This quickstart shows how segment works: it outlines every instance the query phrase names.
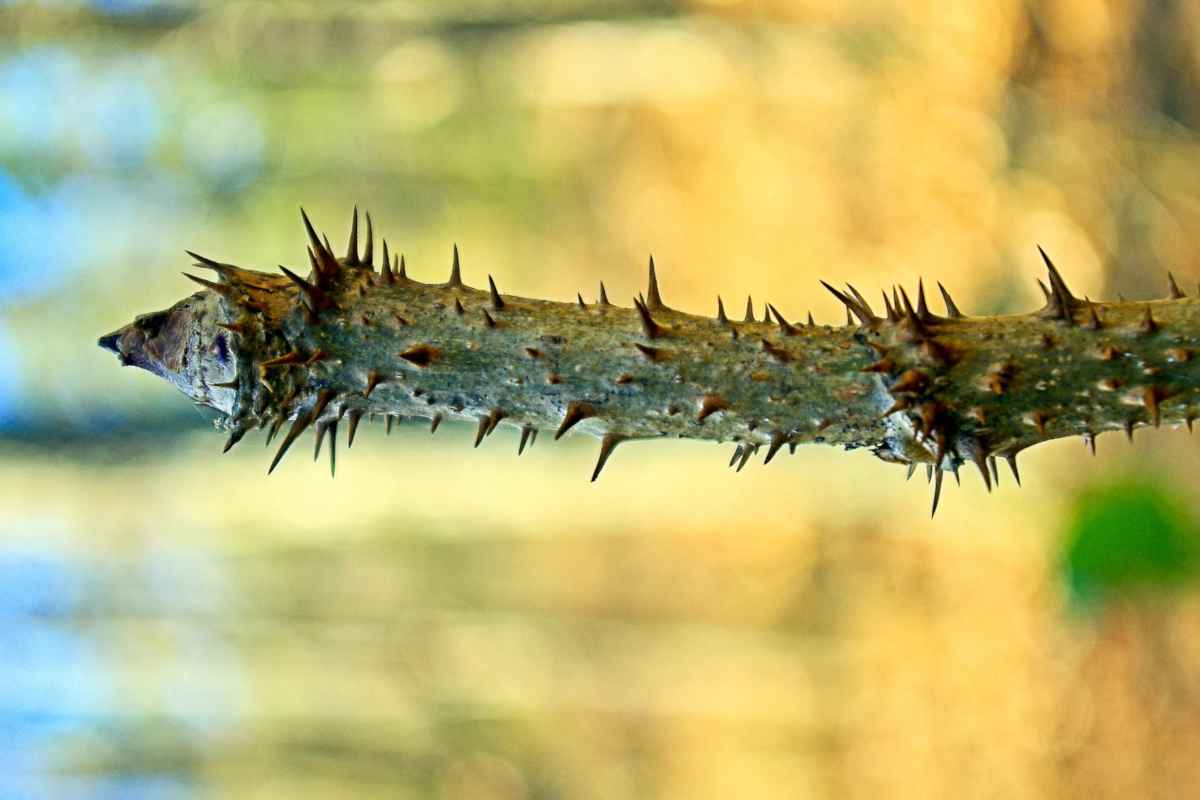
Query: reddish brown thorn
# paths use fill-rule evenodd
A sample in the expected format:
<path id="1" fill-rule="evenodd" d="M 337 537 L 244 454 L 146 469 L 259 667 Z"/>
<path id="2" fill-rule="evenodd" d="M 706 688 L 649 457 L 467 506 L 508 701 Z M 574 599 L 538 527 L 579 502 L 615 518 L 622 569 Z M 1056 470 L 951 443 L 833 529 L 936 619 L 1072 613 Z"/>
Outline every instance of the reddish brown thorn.
<path id="1" fill-rule="evenodd" d="M 1168 272 L 1169 292 L 1169 298 L 1173 300 L 1180 299 L 1186 297 L 1177 284 L 1172 272 Z"/>
<path id="2" fill-rule="evenodd" d="M 385 283 L 390 284 L 394 284 L 395 277 L 391 269 L 391 257 L 386 239 L 382 239 L 382 254 L 381 275 L 384 279 Z"/>
<path id="3" fill-rule="evenodd" d="M 430 432 L 431 434 L 435 433 L 439 426 L 443 418 L 441 414 L 435 414 L 430 421 Z"/>
<path id="4" fill-rule="evenodd" d="M 939 281 L 938 286 L 946 308 L 948 317 L 954 319 L 963 318 L 964 316 L 953 301 L 949 293 Z"/>
<path id="5" fill-rule="evenodd" d="M 461 288 L 464 286 L 461 275 L 461 268 L 458 248 L 457 244 L 453 244 L 453 249 L 451 273 L 446 285 L 453 288 Z"/>
<path id="6" fill-rule="evenodd" d="M 568 407 L 565 414 L 564 419 L 555 433 L 554 438 L 556 441 L 571 428 L 579 422 L 590 417 L 594 417 L 598 413 L 594 407 L 589 404 L 581 402 L 571 402 Z"/>
<path id="7" fill-rule="evenodd" d="M 488 278 L 491 307 L 494 311 L 500 311 L 505 308 L 505 304 L 501 296 L 491 275 L 489 273 Z"/>
<path id="8" fill-rule="evenodd" d="M 697 421 L 702 422 L 709 416 L 719 411 L 723 411 L 729 409 L 729 404 L 723 398 L 718 395 L 707 395 L 702 398 L 700 411 L 697 416 Z"/>
<path id="9" fill-rule="evenodd" d="M 477 448 L 485 437 L 489 428 L 490 422 L 490 416 L 479 417 L 477 430 L 473 446 Z"/>
<path id="10" fill-rule="evenodd" d="M 624 373 L 616 378 L 614 382 L 618 385 L 623 385 L 631 383 L 635 381 L 635 377 L 628 373 Z"/>
<path id="11" fill-rule="evenodd" d="M 459 297 L 455 297 L 454 302 L 454 310 L 456 314 L 461 316 L 465 313 L 465 309 Z"/>
<path id="12" fill-rule="evenodd" d="M 562 384 L 562 379 L 558 374 L 554 373 L 548 373 L 546 380 L 548 384 L 553 385 Z"/>
<path id="13" fill-rule="evenodd" d="M 935 517 L 937 509 L 939 504 L 941 491 L 943 480 L 943 473 L 940 468 L 935 470 L 935 477 L 931 508 L 931 519 Z"/>
<path id="14" fill-rule="evenodd" d="M 894 372 L 896 368 L 894 361 L 890 357 L 886 357 L 866 367 L 860 369 L 860 372 L 870 372 L 890 374 Z"/>
<path id="15" fill-rule="evenodd" d="M 542 352 L 536 348 L 530 347 L 526 347 L 525 351 L 530 358 L 534 359 L 538 359 L 542 357 Z"/>
<path id="16" fill-rule="evenodd" d="M 1143 318 L 1138 328 L 1139 332 L 1143 334 L 1152 334 L 1159 330 L 1160 325 L 1153 319 L 1150 307 L 1146 305 Z"/>
<path id="17" fill-rule="evenodd" d="M 1049 415 L 1042 411 L 1036 410 L 1026 416 L 1025 420 L 1028 424 L 1033 425 L 1041 436 L 1046 436 L 1046 422 L 1050 419 Z"/>
<path id="18" fill-rule="evenodd" d="M 1179 363 L 1187 362 L 1191 359 L 1192 353 L 1190 349 L 1179 347 L 1166 349 L 1165 354 L 1169 361 Z"/>
<path id="19" fill-rule="evenodd" d="M 649 256 L 648 281 L 648 286 L 646 297 L 645 306 L 650 310 L 658 310 L 666 308 L 661 299 L 655 268 L 653 256 Z"/>
<path id="20" fill-rule="evenodd" d="M 901 374 L 889 389 L 893 393 L 920 393 L 928 384 L 929 380 L 929 376 L 923 372 L 914 369 L 910 369 Z"/>
<path id="21" fill-rule="evenodd" d="M 1021 481 L 1017 463 L 1017 457 L 1015 453 L 1011 453 L 1004 456 L 1013 475 L 1015 481 L 1019 488 L 1021 485 Z"/>
<path id="22" fill-rule="evenodd" d="M 383 376 L 378 372 L 374 370 L 370 370 L 367 377 L 367 382 L 363 392 L 363 397 L 368 398 L 376 386 L 383 381 Z"/>
<path id="23" fill-rule="evenodd" d="M 371 216 L 369 212 L 364 212 L 367 225 L 366 237 L 366 241 L 361 260 L 362 264 L 373 269 L 373 228 Z"/>
<path id="24" fill-rule="evenodd" d="M 300 290 L 308 300 L 308 306 L 315 311 L 322 311 L 326 308 L 331 308 L 335 304 L 323 290 L 308 282 L 287 267 L 280 264 L 280 269 Z"/>
<path id="25" fill-rule="evenodd" d="M 764 465 L 769 464 L 776 454 L 788 440 L 788 436 L 782 431 L 776 430 L 772 432 L 771 438 L 766 455 L 764 459 Z"/>
<path id="26" fill-rule="evenodd" d="M 782 363 L 787 363 L 791 361 L 791 357 L 786 350 L 774 345 L 765 339 L 761 339 L 761 344 L 763 351 L 770 355 L 774 359 Z"/>
<path id="27" fill-rule="evenodd" d="M 889 323 L 896 323 L 900 321 L 900 315 L 889 299 L 885 290 L 881 290 L 881 294 L 883 299 L 886 317 Z"/>
<path id="28" fill-rule="evenodd" d="M 667 360 L 670 356 L 667 352 L 659 348 L 652 347 L 635 342 L 634 347 L 648 360 L 652 362 L 659 362 Z"/>
<path id="29" fill-rule="evenodd" d="M 298 363 L 304 360 L 304 356 L 297 350 L 292 350 L 290 352 L 266 361 L 260 362 L 259 367 L 266 368 L 291 364 Z"/>
<path id="30" fill-rule="evenodd" d="M 641 300 L 635 299 L 635 306 L 639 314 L 644 332 L 646 337 L 652 339 L 662 336 L 667 331 L 664 327 L 655 322 L 651 316 L 648 308 Z"/>
<path id="31" fill-rule="evenodd" d="M 617 434 L 611 433 L 605 435 L 602 439 L 598 459 L 591 477 L 591 482 L 595 482 L 618 444 L 626 441 L 628 437 Z"/>
<path id="32" fill-rule="evenodd" d="M 247 428 L 237 428 L 231 432 L 223 448 L 222 453 L 226 453 L 241 440 L 249 429 Z"/>
<path id="33" fill-rule="evenodd" d="M 340 268 L 336 258 L 332 252 L 317 234 L 305 211 L 302 207 L 300 210 L 309 240 L 311 250 L 315 253 L 316 263 L 318 274 L 328 278 L 337 274 Z"/>
<path id="34" fill-rule="evenodd" d="M 535 433 L 535 429 L 530 425 L 527 424 L 522 426 L 518 449 L 518 455 L 522 454 L 527 445 L 530 441 L 531 434 Z"/>
<path id="35" fill-rule="evenodd" d="M 345 259 L 346 263 L 353 265 L 359 265 L 358 244 L 358 210 L 355 204 L 352 217 L 352 223 L 350 231 Z"/>
<path id="36" fill-rule="evenodd" d="M 775 318 L 783 335 L 792 336 L 799 334 L 800 330 L 786 321 L 782 314 L 772 305 L 768 304 L 769 311 Z"/>
<path id="37" fill-rule="evenodd" d="M 415 365 L 423 368 L 428 366 L 440 357 L 440 351 L 429 345 L 423 344 L 414 346 L 399 354 L 400 357 Z"/>
<path id="38" fill-rule="evenodd" d="M 492 329 L 497 328 L 497 323 L 488 312 L 486 309 L 481 309 L 481 312 L 484 319 L 484 323 L 487 328 Z"/>
<path id="39" fill-rule="evenodd" d="M 739 473 L 746 464 L 751 456 L 759 449 L 759 444 L 745 444 L 743 448 L 736 470 Z"/>
<path id="40" fill-rule="evenodd" d="M 231 301 L 237 302 L 241 293 L 231 285 L 213 282 L 189 273 L 183 272 L 182 274 L 189 279 Z"/>
<path id="41" fill-rule="evenodd" d="M 1160 425 L 1161 420 L 1160 407 L 1160 402 L 1168 397 L 1166 390 L 1156 386 L 1147 386 L 1142 393 L 1142 400 L 1143 404 L 1150 416 L 1152 424 L 1157 429 Z"/>

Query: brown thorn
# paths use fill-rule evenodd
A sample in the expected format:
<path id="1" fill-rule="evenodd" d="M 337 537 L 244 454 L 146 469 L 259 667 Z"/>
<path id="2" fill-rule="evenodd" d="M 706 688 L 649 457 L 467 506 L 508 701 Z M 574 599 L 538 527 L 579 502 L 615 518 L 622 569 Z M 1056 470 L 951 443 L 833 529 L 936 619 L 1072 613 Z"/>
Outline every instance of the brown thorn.
<path id="1" fill-rule="evenodd" d="M 521 455 L 530 439 L 530 435 L 536 430 L 530 425 L 527 424 L 522 426 L 520 439 L 518 449 L 518 455 Z"/>
<path id="2" fill-rule="evenodd" d="M 717 299 L 718 303 L 717 316 L 716 318 L 719 323 L 728 325 L 729 321 L 725 311 L 721 297 L 718 294 Z"/>
<path id="3" fill-rule="evenodd" d="M 735 448 L 734 452 L 728 464 L 731 469 L 737 461 L 741 456 L 743 451 L 743 445 L 737 444 Z"/>
<path id="4" fill-rule="evenodd" d="M 484 319 L 485 327 L 493 329 L 497 327 L 497 324 L 493 317 L 490 315 L 486 309 L 481 309 L 481 312 Z"/>
<path id="5" fill-rule="evenodd" d="M 358 247 L 358 209 L 356 204 L 353 209 L 351 230 L 349 236 L 345 260 L 349 264 L 355 265 L 359 264 Z"/>
<path id="6" fill-rule="evenodd" d="M 1004 456 L 1016 483 L 1019 488 L 1021 485 L 1021 481 L 1017 463 L 1017 457 L 1016 453 L 1011 453 Z"/>
<path id="7" fill-rule="evenodd" d="M 1065 319 L 1071 320 L 1071 311 L 1080 305 L 1080 301 L 1071 293 L 1060 274 L 1042 247 L 1038 245 L 1038 250 L 1048 270 L 1050 286 Z"/>
<path id="8" fill-rule="evenodd" d="M 918 283 L 917 315 L 922 322 L 929 323 L 937 322 L 938 318 L 929 311 L 923 286 L 923 279 L 919 278 Z"/>
<path id="9" fill-rule="evenodd" d="M 591 477 L 591 482 L 595 482 L 618 444 L 628 440 L 629 437 L 613 433 L 609 433 L 602 438 L 599 455 Z"/>
<path id="10" fill-rule="evenodd" d="M 886 357 L 866 367 L 860 369 L 860 372 L 872 372 L 890 374 L 895 370 L 896 366 L 891 358 Z"/>
<path id="11" fill-rule="evenodd" d="M 301 214 L 310 243 L 311 248 L 315 254 L 318 267 L 318 273 L 328 277 L 336 275 L 340 268 L 336 258 L 328 247 L 317 234 L 303 207 L 300 208 Z"/>
<path id="12" fill-rule="evenodd" d="M 439 426 L 443 418 L 441 414 L 435 414 L 430 421 L 430 432 L 431 434 L 435 433 Z"/>
<path id="13" fill-rule="evenodd" d="M 411 347 L 399 354 L 400 357 L 419 367 L 427 367 L 434 361 L 440 357 L 440 351 L 429 345 L 422 344 Z"/>
<path id="14" fill-rule="evenodd" d="M 485 437 L 489 429 L 490 423 L 490 415 L 479 418 L 477 431 L 473 446 L 477 448 Z"/>
<path id="15" fill-rule="evenodd" d="M 881 290 L 881 294 L 885 305 L 885 311 L 887 320 L 891 323 L 895 323 L 899 321 L 900 317 L 894 306 L 892 304 L 887 295 L 886 291 Z"/>
<path id="16" fill-rule="evenodd" d="M 665 333 L 665 329 L 653 320 L 647 307 L 641 300 L 635 299 L 635 306 L 639 314 L 646 337 L 652 339 L 657 338 Z"/>
<path id="17" fill-rule="evenodd" d="M 931 508 L 931 519 L 935 517 L 939 502 L 943 480 L 943 473 L 939 468 L 936 472 L 936 477 L 934 485 Z"/>
<path id="18" fill-rule="evenodd" d="M 304 356 L 297 350 L 292 350 L 287 353 L 272 359 L 265 361 L 259 363 L 259 368 L 268 367 L 280 366 L 289 364 L 298 363 L 304 360 Z"/>
<path id="19" fill-rule="evenodd" d="M 860 307 L 857 301 L 852 299 L 823 280 L 819 282 L 840 301 L 845 305 L 848 313 L 848 324 L 854 324 L 850 316 L 851 313 L 860 320 L 862 324 L 867 325 L 871 324 L 877 321 L 873 314 L 868 307 Z"/>
<path id="20" fill-rule="evenodd" d="M 407 279 L 405 258 L 403 254 L 400 254 L 398 264 L 398 276 L 402 281 Z"/>
<path id="21" fill-rule="evenodd" d="M 500 311 L 505 308 L 505 304 L 498 291 L 495 282 L 489 273 L 488 278 L 491 306 L 493 310 Z"/>
<path id="22" fill-rule="evenodd" d="M 697 421 L 702 422 L 709 416 L 717 412 L 727 410 L 729 406 L 728 402 L 718 395 L 707 395 L 702 398 L 701 408 L 697 416 Z"/>
<path id="23" fill-rule="evenodd" d="M 1168 274 L 1169 290 L 1169 299 L 1175 300 L 1183 298 L 1187 296 L 1182 291 L 1177 284 L 1173 275 L 1169 270 Z"/>
<path id="24" fill-rule="evenodd" d="M 661 299 L 655 268 L 653 256 L 649 256 L 648 281 L 648 286 L 645 304 L 648 309 L 653 310 L 667 309 Z"/>
<path id="25" fill-rule="evenodd" d="M 383 381 L 383 377 L 379 372 L 372 370 L 368 373 L 366 386 L 364 389 L 363 394 L 364 398 L 368 398 L 376 386 Z"/>
<path id="26" fill-rule="evenodd" d="M 367 226 L 366 235 L 366 240 L 361 261 L 363 265 L 373 268 L 373 232 L 372 219 L 369 212 L 364 212 Z"/>
<path id="27" fill-rule="evenodd" d="M 967 446 L 967 454 L 980 472 L 984 480 L 988 492 L 992 492 L 992 482 L 986 461 L 986 456 L 982 447 L 978 441 L 971 441 Z"/>
<path id="28" fill-rule="evenodd" d="M 811 310 L 807 314 L 807 319 L 806 323 L 809 328 L 815 327 L 815 324 Z"/>
<path id="29" fill-rule="evenodd" d="M 659 362 L 669 359 L 668 353 L 659 348 L 651 347 L 634 342 L 634 347 L 648 360 L 652 362 Z"/>
<path id="30" fill-rule="evenodd" d="M 602 281 L 600 283 L 598 304 L 602 306 L 610 306 L 611 304 L 608 298 L 605 287 Z"/>
<path id="31" fill-rule="evenodd" d="M 791 356 L 786 350 L 773 344 L 766 339 L 761 339 L 762 350 L 781 363 L 787 363 L 791 361 Z"/>
<path id="32" fill-rule="evenodd" d="M 391 269 L 391 258 L 386 238 L 382 238 L 382 253 L 381 274 L 387 284 L 394 284 L 395 277 Z"/>
<path id="33" fill-rule="evenodd" d="M 308 300 L 311 308 L 316 311 L 333 307 L 334 303 L 324 291 L 317 286 L 310 283 L 284 266 L 279 265 L 279 269 L 297 286 Z"/>
<path id="34" fill-rule="evenodd" d="M 582 309 L 586 309 L 586 304 L 583 299 L 581 293 L 577 293 L 577 300 L 578 306 Z"/>
<path id="35" fill-rule="evenodd" d="M 890 388 L 891 393 L 918 393 L 926 387 L 929 381 L 928 375 L 916 369 L 909 369 L 900 375 Z"/>
<path id="36" fill-rule="evenodd" d="M 1127 440 L 1131 443 L 1133 442 L 1134 428 L 1134 422 L 1131 420 L 1126 420 L 1123 425 Z"/>
<path id="37" fill-rule="evenodd" d="M 1144 334 L 1151 334 L 1155 332 L 1159 329 L 1158 323 L 1153 319 L 1150 307 L 1146 305 L 1144 316 L 1137 330 Z"/>
<path id="38" fill-rule="evenodd" d="M 772 432 L 771 439 L 764 461 L 764 465 L 769 464 L 776 454 L 788 440 L 788 436 L 780 430 L 776 430 Z"/>
<path id="39" fill-rule="evenodd" d="M 939 281 L 938 286 L 945 305 L 947 310 L 947 316 L 950 318 L 963 318 L 964 316 L 953 301 L 949 293 Z"/>
<path id="40" fill-rule="evenodd" d="M 249 429 L 247 428 L 237 428 L 231 432 L 223 448 L 222 453 L 226 453 L 241 440 Z"/>
<path id="41" fill-rule="evenodd" d="M 799 334 L 800 330 L 786 321 L 782 314 L 772 305 L 768 303 L 768 308 L 770 312 L 775 318 L 779 326 L 781 331 L 784 335 L 793 336 Z"/>
<path id="42" fill-rule="evenodd" d="M 349 410 L 348 421 L 349 426 L 347 440 L 347 448 L 351 448 L 355 437 L 358 425 L 364 412 L 358 408 Z"/>
<path id="43" fill-rule="evenodd" d="M 455 313 L 461 316 L 465 313 L 465 309 L 459 297 L 455 297 L 454 306 Z"/>
<path id="44" fill-rule="evenodd" d="M 590 417 L 594 417 L 598 413 L 594 407 L 589 404 L 576 401 L 569 404 L 562 422 L 556 431 L 554 436 L 554 440 L 558 440 L 571 428 L 579 422 Z"/>
<path id="45" fill-rule="evenodd" d="M 743 321 L 747 323 L 752 323 L 756 322 L 753 306 L 752 297 L 748 295 L 746 306 L 745 316 Z"/>
<path id="46" fill-rule="evenodd" d="M 236 302 L 240 296 L 240 292 L 232 286 L 227 284 L 222 284 L 204 279 L 189 273 L 183 272 L 182 274 L 187 278 L 229 300 Z"/>
<path id="47" fill-rule="evenodd" d="M 1159 404 L 1163 400 L 1167 398 L 1167 392 L 1160 387 L 1154 386 L 1148 386 L 1143 390 L 1142 397 L 1143 404 L 1147 410 L 1150 416 L 1152 424 L 1156 428 L 1160 427 L 1161 417 Z"/>
<path id="48" fill-rule="evenodd" d="M 735 472 L 740 472 L 746 464 L 751 456 L 758 450 L 759 446 L 757 443 L 752 445 L 747 443 L 744 447 Z"/>
<path id="49" fill-rule="evenodd" d="M 461 275 L 461 266 L 456 242 L 453 246 L 452 266 L 451 273 L 446 285 L 450 287 L 459 288 L 463 287 L 463 283 Z"/>

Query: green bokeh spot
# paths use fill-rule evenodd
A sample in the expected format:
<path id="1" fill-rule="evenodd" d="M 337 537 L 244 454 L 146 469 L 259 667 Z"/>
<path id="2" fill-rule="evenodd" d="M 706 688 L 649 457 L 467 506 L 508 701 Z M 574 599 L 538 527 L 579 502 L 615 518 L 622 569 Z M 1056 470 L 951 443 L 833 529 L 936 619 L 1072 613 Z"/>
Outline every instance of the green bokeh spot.
<path id="1" fill-rule="evenodd" d="M 1195 523 L 1181 498 L 1168 490 L 1142 480 L 1127 480 L 1086 490 L 1078 496 L 1063 548 L 1061 568 L 1074 601 L 1084 607 L 1125 597 L 1168 591 L 1190 581 L 1195 575 L 1200 553 L 1200 536 Z"/>

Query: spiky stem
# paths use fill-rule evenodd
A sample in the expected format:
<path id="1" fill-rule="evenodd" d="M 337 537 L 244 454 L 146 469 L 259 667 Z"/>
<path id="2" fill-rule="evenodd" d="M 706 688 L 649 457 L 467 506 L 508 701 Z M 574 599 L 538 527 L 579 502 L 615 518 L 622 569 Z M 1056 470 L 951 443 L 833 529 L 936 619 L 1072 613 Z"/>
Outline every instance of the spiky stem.
<path id="1" fill-rule="evenodd" d="M 585 432 L 603 438 L 598 473 L 618 442 L 669 436 L 737 443 L 732 463 L 740 466 L 762 447 L 769 461 L 782 447 L 811 442 L 870 448 L 881 458 L 898 463 L 931 465 L 939 488 L 942 472 L 973 462 L 990 488 L 996 457 L 1009 458 L 1042 441 L 1171 422 L 1192 424 L 1200 385 L 1200 301 L 1184 297 L 1171 278 L 1171 298 L 1152 302 L 1094 303 L 1074 297 L 1050 260 L 1046 307 L 1025 315 L 965 318 L 942 288 L 947 315 L 933 315 L 919 286 L 915 306 L 903 290 L 885 296 L 883 317 L 851 286 L 844 292 L 826 284 L 855 318 L 846 327 L 790 322 L 772 305 L 771 320 L 730 321 L 719 299 L 716 318 L 691 315 L 665 306 L 651 260 L 648 291 L 625 309 L 607 301 L 562 303 L 503 295 L 490 277 L 487 291 L 465 286 L 456 247 L 449 281 L 430 285 L 409 279 L 399 258 L 374 271 L 369 216 L 367 250 L 358 255 L 356 215 L 348 254 L 337 259 L 308 224 L 312 271 L 306 279 L 289 270 L 279 277 L 197 259 L 222 277 L 221 284 L 205 284 L 224 313 L 220 323 L 237 336 L 237 371 L 230 388 L 204 387 L 206 398 L 233 391 L 217 405 L 228 411 L 233 443 L 249 428 L 293 422 L 273 465 L 308 425 L 336 435 L 337 422 L 349 413 L 352 429 L 363 415 L 470 420 L 478 425 L 476 444 L 503 423 L 523 429 L 521 449 L 536 430 Z"/>

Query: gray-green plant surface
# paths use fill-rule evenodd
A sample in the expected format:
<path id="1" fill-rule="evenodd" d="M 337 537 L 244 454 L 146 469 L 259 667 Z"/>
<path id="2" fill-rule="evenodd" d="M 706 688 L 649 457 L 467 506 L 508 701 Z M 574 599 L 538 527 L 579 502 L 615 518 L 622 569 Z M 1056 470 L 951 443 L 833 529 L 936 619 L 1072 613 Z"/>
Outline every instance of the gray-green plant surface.
<path id="1" fill-rule="evenodd" d="M 651 259 L 647 292 L 627 308 L 610 303 L 602 283 L 597 302 L 565 303 L 503 295 L 489 276 L 487 291 L 465 285 L 456 248 L 448 281 L 430 284 L 409 278 L 403 258 L 384 245 L 378 271 L 370 216 L 361 250 L 356 209 L 345 255 L 339 259 L 305 216 L 310 270 L 306 278 L 283 266 L 281 275 L 256 272 L 193 254 L 197 265 L 217 273 L 217 282 L 188 275 L 206 288 L 164 311 L 143 315 L 98 342 L 127 363 L 163 376 L 196 402 L 221 411 L 218 426 L 230 432 L 226 451 L 254 428 L 268 428 L 268 442 L 290 421 L 270 471 L 309 426 L 316 431 L 315 455 L 328 437 L 331 472 L 336 466 L 337 434 L 344 419 L 350 445 L 362 416 L 382 418 L 389 427 L 398 418 L 424 417 L 434 431 L 445 418 L 475 422 L 477 445 L 502 423 L 521 428 L 520 453 L 542 430 L 586 432 L 602 440 L 594 481 L 618 444 L 630 440 L 675 437 L 735 443 L 731 466 L 741 467 L 762 449 L 767 463 L 785 446 L 819 443 L 868 448 L 885 461 L 928 468 L 935 512 L 944 474 L 974 463 L 989 488 L 998 480 L 997 458 L 1006 459 L 1018 481 L 1016 455 L 1037 442 L 1080 435 L 1093 448 L 1096 435 L 1163 422 L 1193 424 L 1199 383 L 1200 305 L 1169 278 L 1170 297 L 1152 301 L 1095 302 L 1075 296 L 1044 251 L 1048 275 L 1045 307 L 1027 314 L 980 317 L 965 316 L 939 283 L 946 313 L 932 313 L 921 284 L 914 303 L 903 288 L 883 294 L 880 312 L 855 288 L 825 285 L 848 309 L 845 326 L 790 322 L 772 303 L 758 320 L 749 301 L 743 321 L 730 320 L 719 297 L 714 317 L 698 316 L 670 308 L 663 299 Z"/>

